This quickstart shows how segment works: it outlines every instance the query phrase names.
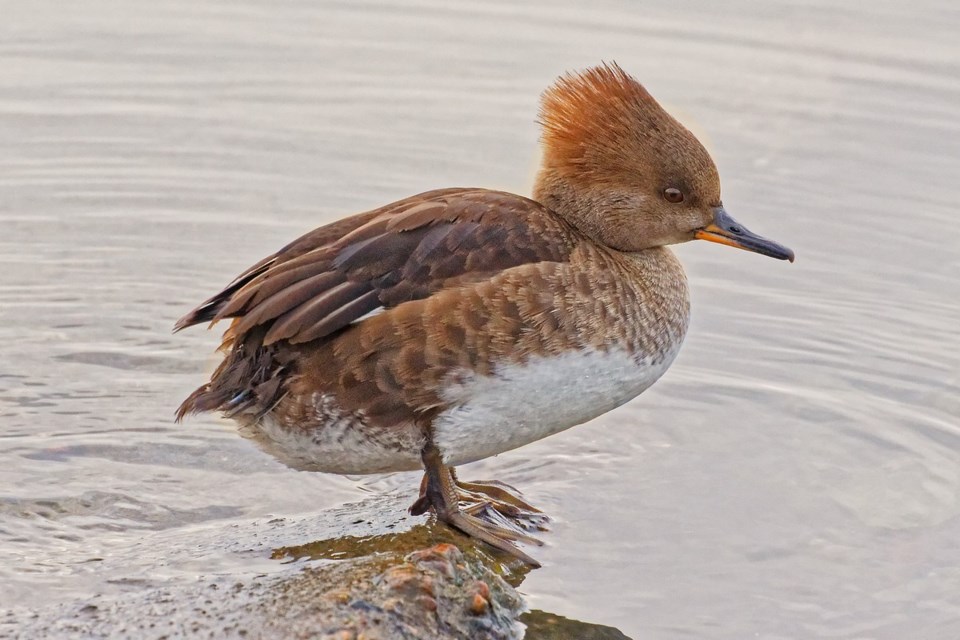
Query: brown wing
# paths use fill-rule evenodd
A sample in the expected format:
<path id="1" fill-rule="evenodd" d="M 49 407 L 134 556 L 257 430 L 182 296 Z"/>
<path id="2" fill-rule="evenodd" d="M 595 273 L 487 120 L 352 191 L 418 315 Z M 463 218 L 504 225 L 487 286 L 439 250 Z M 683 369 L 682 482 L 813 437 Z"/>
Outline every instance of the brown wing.
<path id="1" fill-rule="evenodd" d="M 444 288 L 489 278 L 502 271 L 525 263 L 566 261 L 576 241 L 576 232 L 535 201 L 511 194 L 481 189 L 445 189 L 414 196 L 373 211 L 347 218 L 310 232 L 244 272 L 227 287 L 179 320 L 174 330 L 207 321 L 236 318 L 226 339 L 233 340 L 261 326 L 264 346 L 283 340 L 294 345 L 326 337 L 377 309 L 394 307 L 407 301 L 425 298 Z"/>

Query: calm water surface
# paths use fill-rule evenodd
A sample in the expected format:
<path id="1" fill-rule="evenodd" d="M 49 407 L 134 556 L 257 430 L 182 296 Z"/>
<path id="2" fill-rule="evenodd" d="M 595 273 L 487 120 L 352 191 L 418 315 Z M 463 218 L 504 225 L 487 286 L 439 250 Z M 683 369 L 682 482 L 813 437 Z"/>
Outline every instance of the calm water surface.
<path id="1" fill-rule="evenodd" d="M 311 227 L 423 190 L 456 184 L 528 191 L 537 160 L 535 116 L 538 93 L 561 72 L 614 58 L 704 138 L 720 166 L 727 208 L 751 228 L 797 250 L 793 266 L 703 243 L 678 248 L 692 281 L 694 319 L 684 352 L 663 380 L 636 402 L 580 428 L 464 469 L 462 476 L 510 481 L 555 518 L 541 568 L 521 585 L 534 608 L 617 628 L 633 638 L 914 638 L 954 640 L 960 636 L 960 247 L 955 229 L 960 191 L 960 10 L 952 2 L 774 3 L 657 2 L 469 3 L 292 2 L 280 7 L 248 1 L 138 2 L 5 2 L 0 33 L 0 537 L 0 608 L 24 610 L 95 593 L 112 594 L 207 574 L 271 571 L 267 558 L 191 551 L 210 527 L 316 511 L 376 492 L 415 485 L 416 473 L 354 479 L 292 472 L 263 455 L 214 416 L 173 425 L 173 409 L 215 363 L 216 334 L 197 330 L 171 336 L 173 321 L 249 265 Z"/>

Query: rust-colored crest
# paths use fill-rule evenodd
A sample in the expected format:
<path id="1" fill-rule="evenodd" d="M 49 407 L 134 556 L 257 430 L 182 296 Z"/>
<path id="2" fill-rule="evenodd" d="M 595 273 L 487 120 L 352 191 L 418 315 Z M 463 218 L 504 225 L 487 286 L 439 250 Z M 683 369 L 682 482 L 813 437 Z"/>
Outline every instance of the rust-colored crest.
<path id="1" fill-rule="evenodd" d="M 586 132 L 608 129 L 612 123 L 606 118 L 599 121 L 595 116 L 602 115 L 625 119 L 620 124 L 631 126 L 637 111 L 662 110 L 647 90 L 614 62 L 594 67 L 578 73 L 568 73 L 562 76 L 543 93 L 541 101 L 540 122 L 544 128 L 544 134 L 550 138 L 574 142 Z"/>
<path id="2" fill-rule="evenodd" d="M 693 167 L 712 165 L 709 157 L 692 134 L 664 110 L 643 86 L 615 63 L 606 63 L 578 73 L 566 74 L 543 93 L 539 121 L 543 128 L 544 166 L 550 169 L 589 175 L 592 180 L 601 179 L 622 170 L 636 171 L 638 164 L 679 153 Z"/>

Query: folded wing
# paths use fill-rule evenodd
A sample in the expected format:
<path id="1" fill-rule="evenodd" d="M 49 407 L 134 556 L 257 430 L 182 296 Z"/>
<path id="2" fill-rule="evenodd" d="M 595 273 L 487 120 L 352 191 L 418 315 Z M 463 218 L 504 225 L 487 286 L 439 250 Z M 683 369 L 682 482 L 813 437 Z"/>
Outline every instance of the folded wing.
<path id="1" fill-rule="evenodd" d="M 226 338 L 231 341 L 261 326 L 264 346 L 283 340 L 296 345 L 326 337 L 380 309 L 391 308 L 407 301 L 426 298 L 438 290 L 488 279 L 501 271 L 527 263 L 566 261 L 577 236 L 570 227 L 532 200 L 502 192 L 479 189 L 448 189 L 425 193 L 315 229 L 244 272 L 227 287 L 178 321 L 175 331 L 200 323 L 235 318 Z"/>

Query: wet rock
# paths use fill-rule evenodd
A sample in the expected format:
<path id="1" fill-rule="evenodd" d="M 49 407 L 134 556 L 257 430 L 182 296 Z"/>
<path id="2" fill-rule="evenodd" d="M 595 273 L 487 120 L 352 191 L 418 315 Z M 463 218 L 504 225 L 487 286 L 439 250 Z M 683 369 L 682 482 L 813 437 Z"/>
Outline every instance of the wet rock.
<path id="1" fill-rule="evenodd" d="M 307 636 L 312 632 L 320 632 L 333 638 L 348 637 L 388 640 L 432 638 L 469 638 L 505 640 L 522 637 L 522 627 L 516 620 L 525 607 L 514 589 L 476 558 L 468 557 L 452 544 L 440 543 L 396 559 L 396 563 L 386 562 L 382 558 L 307 569 L 299 576 L 270 591 L 267 601 L 261 603 L 273 618 L 261 628 L 265 634 L 281 633 Z M 477 615 L 472 610 L 477 582 L 495 585 L 489 592 L 493 604 Z"/>

